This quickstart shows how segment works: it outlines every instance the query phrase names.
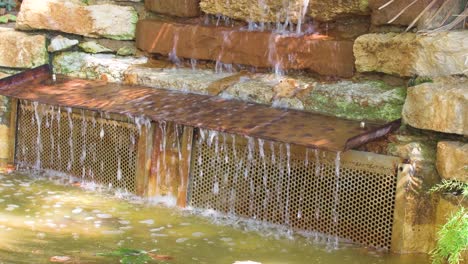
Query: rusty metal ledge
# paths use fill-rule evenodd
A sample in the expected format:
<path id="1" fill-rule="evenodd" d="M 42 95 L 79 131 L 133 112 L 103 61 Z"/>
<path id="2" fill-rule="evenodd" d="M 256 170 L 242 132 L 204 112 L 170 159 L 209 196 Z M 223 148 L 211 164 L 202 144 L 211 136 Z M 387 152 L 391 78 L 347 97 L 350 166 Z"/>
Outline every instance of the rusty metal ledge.
<path id="1" fill-rule="evenodd" d="M 155 121 L 169 121 L 188 126 L 203 128 L 224 132 L 248 136 L 333 151 L 345 151 L 376 139 L 400 127 L 400 120 L 385 124 L 367 124 L 365 129 L 360 128 L 360 122 L 341 119 L 302 111 L 272 108 L 267 106 L 205 95 L 183 93 L 183 92 L 137 86 L 128 86 L 100 81 L 94 81 L 79 79 L 73 79 L 59 76 L 55 82 L 51 79 L 51 73 L 48 65 L 37 68 L 0 80 L 0 94 L 20 99 L 35 101 L 45 104 L 136 116 L 144 116 Z"/>

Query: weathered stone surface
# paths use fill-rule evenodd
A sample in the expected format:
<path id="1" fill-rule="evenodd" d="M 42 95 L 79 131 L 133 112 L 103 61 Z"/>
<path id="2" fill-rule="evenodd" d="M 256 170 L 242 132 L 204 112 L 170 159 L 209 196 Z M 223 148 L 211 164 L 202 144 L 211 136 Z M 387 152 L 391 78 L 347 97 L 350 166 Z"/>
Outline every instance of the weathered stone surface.
<path id="1" fill-rule="evenodd" d="M 80 43 L 79 46 L 84 52 L 95 54 L 100 53 L 112 53 L 113 51 L 93 41 L 87 41 L 89 42 Z"/>
<path id="2" fill-rule="evenodd" d="M 408 160 L 414 165 L 414 175 L 416 176 L 414 184 L 417 185 L 418 190 L 425 189 L 427 190 L 440 181 L 440 178 L 437 172 L 435 163 L 436 163 L 437 142 L 435 140 L 425 136 L 397 135 L 390 139 L 390 142 L 387 147 L 387 154 L 400 157 Z"/>
<path id="3" fill-rule="evenodd" d="M 268 0 L 264 1 L 250 0 L 201 0 L 200 5 L 203 12 L 216 15 L 222 15 L 236 19 L 247 21 L 262 22 L 283 22 L 287 20 L 296 22 L 304 11 L 304 1 L 300 0 L 283 1 L 281 0 Z"/>
<path id="4" fill-rule="evenodd" d="M 406 101 L 403 110 L 403 117 L 405 122 L 414 127 L 448 133 L 452 133 L 464 135 L 468 135 L 468 79 L 464 78 L 438 78 L 432 83 L 425 83 L 412 87 L 408 88 Z"/>
<path id="5" fill-rule="evenodd" d="M 51 41 L 50 45 L 48 47 L 48 51 L 50 52 L 54 52 L 66 50 L 78 44 L 80 42 L 77 40 L 73 39 L 69 39 L 59 35 L 59 36 L 54 37 Z"/>
<path id="6" fill-rule="evenodd" d="M 291 21 L 296 23 L 302 20 L 304 15 L 308 15 L 317 20 L 324 21 L 329 21 L 341 17 L 352 15 L 364 15 L 369 14 L 368 0 L 330 0 L 314 1 L 292 0 L 288 1 L 276 0 L 256 1 L 258 0 L 239 0 L 235 1 L 217 0 L 201 0 L 200 5 L 202 10 L 206 13 L 218 15 L 222 15 L 240 20 L 258 22 L 280 22 Z M 308 2 L 308 6 L 305 6 Z"/>
<path id="7" fill-rule="evenodd" d="M 48 56 L 46 46 L 46 38 L 42 35 L 32 35 L 21 32 L 17 32 L 11 29 L 0 29 L 0 67 L 21 68 L 30 68 L 42 65 L 48 63 Z"/>
<path id="8" fill-rule="evenodd" d="M 55 57 L 53 63 L 54 69 L 57 74 L 63 74 L 74 77 L 92 79 L 103 79 L 112 82 L 123 82 L 124 78 L 124 73 L 130 66 L 138 64 L 143 64 L 147 62 L 147 58 L 138 58 L 120 57 L 109 54 L 98 54 L 94 55 L 80 52 L 65 52 Z"/>
<path id="9" fill-rule="evenodd" d="M 112 39 L 104 39 L 84 38 L 84 41 L 93 41 L 102 46 L 115 52 L 123 48 L 135 48 L 135 42 L 133 41 L 114 40 Z"/>
<path id="10" fill-rule="evenodd" d="M 370 10 L 368 4 L 368 0 L 321 0 L 323 1 L 312 0 L 310 2 L 309 9 L 310 11 L 308 13 L 312 18 L 323 21 L 328 21 L 333 20 L 337 18 L 352 15 L 366 15 L 370 14 Z"/>
<path id="11" fill-rule="evenodd" d="M 106 5 L 93 5 L 89 6 L 82 4 L 78 1 L 38 0 L 25 0 L 22 4 L 21 10 L 18 15 L 16 27 L 21 30 L 32 30 L 39 29 L 52 30 L 92 37 L 103 37 L 112 39 L 127 40 L 134 39 L 135 31 L 135 25 L 139 17 L 133 7 L 104 4 Z"/>
<path id="12" fill-rule="evenodd" d="M 125 73 L 125 83 L 131 85 L 141 85 L 151 87 L 166 89 L 171 89 L 204 94 L 208 93 L 207 89 L 211 83 L 232 75 L 228 73 L 222 73 L 216 74 L 211 70 L 202 70 L 182 69 L 160 68 L 153 68 L 141 66 L 135 66 L 128 69 Z"/>
<path id="13" fill-rule="evenodd" d="M 201 11 L 199 5 L 200 0 L 145 0 L 145 6 L 148 10 L 159 13 L 181 17 L 196 17 L 201 15 Z"/>
<path id="14" fill-rule="evenodd" d="M 279 35 L 268 32 L 255 32 L 243 31 L 237 28 L 203 26 L 188 24 L 168 23 L 156 20 L 139 20 L 137 28 L 137 47 L 143 51 L 166 55 L 170 54 L 185 58 L 219 61 L 224 63 L 249 65 L 262 68 L 272 68 L 278 66 L 283 69 L 307 69 L 325 75 L 348 77 L 352 76 L 354 72 L 354 58 L 352 52 L 352 41 L 343 41 L 310 35 L 300 37 Z"/>
<path id="15" fill-rule="evenodd" d="M 211 70 L 192 69 L 152 68 L 144 66 L 134 66 L 125 72 L 125 80 L 128 85 L 141 85 L 166 89 L 172 89 L 205 94 L 210 94 L 210 89 L 216 87 L 221 97 L 271 105 L 276 107 L 300 109 L 353 120 L 392 121 L 401 117 L 401 111 L 405 96 L 405 88 L 389 86 L 377 81 L 364 81 L 360 83 L 355 83 L 348 81 L 342 81 L 334 83 L 320 83 L 309 77 L 291 75 L 279 78 L 271 74 L 215 73 Z M 284 82 L 292 83 L 293 90 L 289 96 L 277 89 Z"/>
<path id="16" fill-rule="evenodd" d="M 322 113 L 355 120 L 384 121 L 392 121 L 401 118 L 401 112 L 405 101 L 406 91 L 405 87 L 393 87 L 379 81 L 366 81 L 357 83 L 349 81 L 343 81 L 336 83 L 317 83 L 307 97 L 303 100 L 305 104 L 305 109 Z"/>
<path id="17" fill-rule="evenodd" d="M 382 34 L 370 34 L 364 35 L 356 39 L 354 47 L 354 54 L 356 58 L 356 67 L 359 72 L 369 72 L 374 71 L 403 76 L 421 75 L 424 76 L 439 76 L 459 74 L 466 74 L 468 71 L 468 63 L 466 55 L 468 52 L 468 31 L 455 31 L 453 32 L 442 32 L 424 35 L 418 35 L 411 33 L 398 34 L 394 33 Z"/>
<path id="18" fill-rule="evenodd" d="M 0 79 L 5 78 L 9 76 L 10 75 L 2 72 L 0 72 Z"/>
<path id="19" fill-rule="evenodd" d="M 438 143 L 437 150 L 437 169 L 442 178 L 447 179 L 452 179 L 462 181 L 468 183 L 468 143 L 443 141 Z"/>
<path id="20" fill-rule="evenodd" d="M 119 49 L 118 49 L 116 53 L 117 55 L 122 56 L 134 56 L 137 52 L 137 51 L 135 47 L 123 47 Z"/>

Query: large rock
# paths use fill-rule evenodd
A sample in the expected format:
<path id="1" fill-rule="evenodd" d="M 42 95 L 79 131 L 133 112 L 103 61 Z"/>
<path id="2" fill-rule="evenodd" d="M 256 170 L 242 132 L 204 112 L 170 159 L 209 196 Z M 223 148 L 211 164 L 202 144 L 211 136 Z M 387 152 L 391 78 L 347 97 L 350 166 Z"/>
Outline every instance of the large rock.
<path id="1" fill-rule="evenodd" d="M 325 75 L 348 77 L 352 76 L 354 72 L 354 59 L 352 51 L 352 41 L 344 41 L 310 35 L 300 37 L 275 34 L 270 32 L 252 32 L 243 30 L 239 28 L 203 26 L 190 24 L 171 23 L 155 20 L 139 20 L 137 28 L 137 47 L 145 52 L 195 59 L 219 61 L 228 64 L 238 64 L 249 65 L 261 68 L 306 69 Z"/>
<path id="2" fill-rule="evenodd" d="M 382 34 L 370 34 L 364 35 L 356 39 L 354 47 L 354 54 L 356 58 L 356 67 L 359 72 L 371 72 L 373 71 L 402 76 L 411 76 L 415 75 L 430 76 L 439 76 L 459 74 L 465 74 L 468 69 L 466 54 L 468 54 L 468 31 L 455 31 L 453 32 L 444 32 L 422 35 L 418 35 L 411 33 L 398 34 L 394 33 Z"/>
<path id="3" fill-rule="evenodd" d="M 43 35 L 32 35 L 21 32 L 18 32 L 11 29 L 0 29 L 0 67 L 21 68 L 31 68 L 45 64 L 48 62 L 48 56 L 46 44 L 46 37 Z"/>
<path id="4" fill-rule="evenodd" d="M 259 22 L 283 22 L 287 20 L 290 21 L 297 22 L 301 16 L 302 11 L 304 7 L 304 0 L 293 0 L 289 1 L 275 0 L 257 1 L 259 0 L 201 0 L 200 5 L 203 12 L 216 15 L 223 15 L 232 18 L 246 21 Z"/>
<path id="5" fill-rule="evenodd" d="M 124 73 L 130 66 L 138 64 L 143 64 L 147 62 L 147 58 L 141 58 L 121 57 L 109 54 L 98 54 L 94 55 L 80 52 L 65 52 L 55 57 L 53 63 L 55 73 L 60 74 L 64 74 L 72 77 L 92 79 L 103 79 L 110 82 L 124 82 Z"/>
<path id="6" fill-rule="evenodd" d="M 448 133 L 452 133 L 464 135 L 468 135 L 468 78 L 436 78 L 433 83 L 425 83 L 412 87 L 408 88 L 407 96 L 403 110 L 403 117 L 406 123 L 416 128 L 432 130 Z"/>
<path id="7" fill-rule="evenodd" d="M 308 13 L 312 18 L 323 21 L 329 21 L 338 18 L 353 15 L 370 15 L 370 10 L 368 4 L 368 0 L 323 0 L 319 1 L 315 0 L 311 0 Z"/>
<path id="8" fill-rule="evenodd" d="M 379 81 L 368 81 L 360 82 L 343 81 L 335 83 L 317 83 L 309 94 L 304 100 L 306 109 L 326 114 L 354 120 L 391 121 L 401 118 L 401 112 L 405 101 L 406 91 L 405 87 L 397 87 L 391 86 Z"/>
<path id="9" fill-rule="evenodd" d="M 139 66 L 134 66 L 125 71 L 125 83 L 129 85 L 140 85 L 157 88 L 178 90 L 196 93 L 204 94 L 208 93 L 207 89 L 210 85 L 212 83 L 232 75 L 229 73 L 220 73 L 216 74 L 211 70 L 174 69 L 170 68 L 159 68 Z"/>
<path id="10" fill-rule="evenodd" d="M 369 14 L 368 0 L 323 0 L 319 1 L 315 0 L 310 1 L 298 0 L 282 1 L 284 0 L 268 0 L 264 1 L 252 0 L 201 0 L 200 6 L 205 13 L 217 15 L 222 15 L 236 19 L 255 22 L 283 22 L 288 21 L 296 23 L 302 20 L 304 15 L 308 15 L 317 20 L 328 21 L 341 17 L 352 15 L 364 15 Z"/>
<path id="11" fill-rule="evenodd" d="M 108 4 L 87 6 L 77 1 L 66 0 L 62 1 L 56 0 L 24 0 L 22 4 L 20 13 L 18 15 L 16 27 L 21 30 L 33 30 L 40 29 L 60 31 L 80 35 L 91 37 L 103 37 L 112 39 L 127 40 L 134 39 L 135 33 L 135 26 L 138 19 L 138 15 L 133 7 L 113 5 Z"/>
<path id="12" fill-rule="evenodd" d="M 199 5 L 200 0 L 145 0 L 145 6 L 148 10 L 159 13 L 181 17 L 195 17 L 201 15 L 201 11 Z"/>
<path id="13" fill-rule="evenodd" d="M 449 180 L 451 179 L 456 180 L 462 181 L 468 183 L 468 143 L 443 141 L 438 143 L 437 150 L 437 169 L 442 178 Z"/>

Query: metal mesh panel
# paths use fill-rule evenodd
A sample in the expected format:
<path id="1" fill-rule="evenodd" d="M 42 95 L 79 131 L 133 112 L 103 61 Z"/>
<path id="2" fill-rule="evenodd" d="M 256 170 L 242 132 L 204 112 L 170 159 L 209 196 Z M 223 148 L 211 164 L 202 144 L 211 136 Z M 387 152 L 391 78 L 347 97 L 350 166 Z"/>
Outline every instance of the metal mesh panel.
<path id="1" fill-rule="evenodd" d="M 353 157 L 347 153 L 337 158 L 337 154 L 254 139 L 247 139 L 230 135 L 202 131 L 194 146 L 194 155 L 192 160 L 191 205 L 197 208 L 208 208 L 222 212 L 282 225 L 298 230 L 319 232 L 345 239 L 368 246 L 385 249 L 390 249 L 397 177 L 395 166 L 391 161 L 387 164 L 377 163 L 366 157 Z"/>
<path id="2" fill-rule="evenodd" d="M 18 129 L 16 161 L 24 166 L 55 170 L 67 173 L 85 180 L 107 185 L 117 188 L 125 189 L 131 192 L 135 192 L 135 182 L 137 151 L 137 144 L 139 136 L 136 126 L 131 123 L 106 119 L 94 112 L 80 110 L 73 112 L 67 108 L 61 108 L 38 104 L 32 104 L 22 100 L 18 112 Z"/>

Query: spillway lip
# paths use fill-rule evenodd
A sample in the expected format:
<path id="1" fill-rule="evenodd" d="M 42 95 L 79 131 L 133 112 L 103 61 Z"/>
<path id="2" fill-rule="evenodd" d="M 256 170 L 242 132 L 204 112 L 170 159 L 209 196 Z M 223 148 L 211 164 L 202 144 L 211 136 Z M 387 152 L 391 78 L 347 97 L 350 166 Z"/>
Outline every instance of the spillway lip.
<path id="1" fill-rule="evenodd" d="M 398 129 L 401 124 L 401 120 L 381 124 L 369 123 L 362 129 L 360 122 L 298 110 L 273 108 L 269 106 L 235 100 L 230 100 L 214 96 L 187 93 L 183 92 L 139 86 L 124 85 L 96 80 L 87 80 L 62 76 L 57 76 L 56 80 L 52 80 L 52 72 L 48 64 L 0 80 L 0 95 L 57 106 L 74 108 L 139 117 L 143 116 L 156 122 L 167 121 L 183 125 L 258 138 L 337 152 L 349 150 L 379 138 Z"/>

